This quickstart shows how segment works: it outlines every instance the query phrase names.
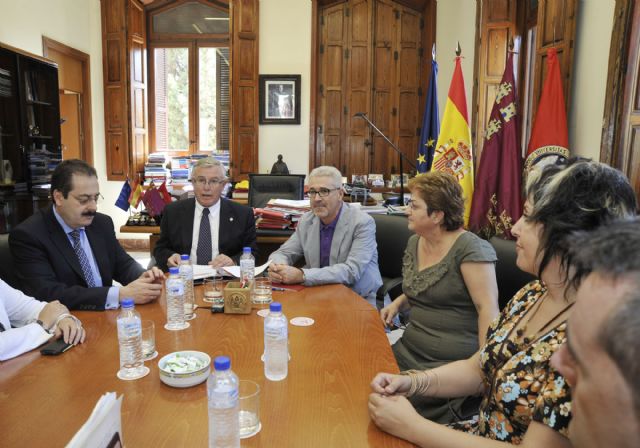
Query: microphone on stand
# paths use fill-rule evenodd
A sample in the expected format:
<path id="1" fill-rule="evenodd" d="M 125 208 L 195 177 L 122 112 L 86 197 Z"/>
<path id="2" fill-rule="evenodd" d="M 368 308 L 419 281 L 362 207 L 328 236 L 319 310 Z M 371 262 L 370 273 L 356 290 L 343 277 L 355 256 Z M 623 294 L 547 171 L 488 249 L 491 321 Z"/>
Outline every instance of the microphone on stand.
<path id="1" fill-rule="evenodd" d="M 357 112 L 359 113 L 354 114 L 353 118 L 361 118 L 377 133 L 384 139 L 399 156 L 400 180 L 400 205 L 405 205 L 404 200 L 404 187 L 403 158 L 408 162 L 410 166 L 416 169 L 416 167 L 392 141 L 367 117 L 366 113 L 362 112 Z"/>

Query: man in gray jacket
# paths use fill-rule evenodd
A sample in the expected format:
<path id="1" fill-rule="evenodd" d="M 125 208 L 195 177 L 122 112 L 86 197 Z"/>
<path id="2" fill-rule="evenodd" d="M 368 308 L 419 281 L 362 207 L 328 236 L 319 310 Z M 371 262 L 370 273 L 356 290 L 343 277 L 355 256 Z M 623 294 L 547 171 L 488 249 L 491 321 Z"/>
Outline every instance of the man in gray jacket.
<path id="1" fill-rule="evenodd" d="M 342 175 L 335 167 L 321 166 L 313 170 L 309 176 L 309 195 L 312 212 L 305 214 L 298 223 L 295 233 L 275 252 L 268 257 L 272 262 L 269 271 L 272 281 L 288 284 L 303 284 L 307 286 L 341 283 L 349 287 L 366 299 L 375 307 L 376 292 L 382 283 L 378 265 L 377 246 L 375 236 L 376 229 L 374 220 L 367 214 L 348 204 L 343 203 Z M 302 255 L 306 261 L 302 270 L 293 266 Z"/>

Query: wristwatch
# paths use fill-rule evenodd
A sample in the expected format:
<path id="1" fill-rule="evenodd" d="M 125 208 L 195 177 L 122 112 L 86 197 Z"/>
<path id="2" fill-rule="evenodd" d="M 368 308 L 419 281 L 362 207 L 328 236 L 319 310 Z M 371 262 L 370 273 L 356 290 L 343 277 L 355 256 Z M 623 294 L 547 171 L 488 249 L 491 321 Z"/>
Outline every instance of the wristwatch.
<path id="1" fill-rule="evenodd" d="M 44 331 L 48 334 L 52 334 L 52 332 L 48 329 L 45 326 L 43 322 L 39 319 L 35 321 L 37 322 L 36 323 L 42 327 Z"/>

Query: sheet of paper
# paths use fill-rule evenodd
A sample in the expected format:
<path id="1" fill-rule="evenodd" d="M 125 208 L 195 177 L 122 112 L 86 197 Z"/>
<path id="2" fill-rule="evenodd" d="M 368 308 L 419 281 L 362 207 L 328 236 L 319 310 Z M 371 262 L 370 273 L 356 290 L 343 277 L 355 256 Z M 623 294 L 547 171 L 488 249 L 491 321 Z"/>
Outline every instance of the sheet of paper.
<path id="1" fill-rule="evenodd" d="M 101 397 L 94 408 L 89 418 L 68 444 L 66 448 L 78 448 L 90 446 L 92 447 L 103 448 L 119 446 L 124 446 L 124 442 L 122 436 L 121 413 L 122 397 L 116 398 L 116 392 L 109 392 Z"/>
<path id="2" fill-rule="evenodd" d="M 237 278 L 240 278 L 240 266 L 229 266 L 221 268 L 225 271 L 230 275 Z M 271 262 L 270 260 L 261 266 L 255 267 L 254 276 L 255 277 L 259 276 L 268 267 Z"/>
<path id="3" fill-rule="evenodd" d="M 279 199 L 274 199 L 271 203 L 272 205 L 288 207 L 301 208 L 310 208 L 310 199 L 299 200 Z"/>

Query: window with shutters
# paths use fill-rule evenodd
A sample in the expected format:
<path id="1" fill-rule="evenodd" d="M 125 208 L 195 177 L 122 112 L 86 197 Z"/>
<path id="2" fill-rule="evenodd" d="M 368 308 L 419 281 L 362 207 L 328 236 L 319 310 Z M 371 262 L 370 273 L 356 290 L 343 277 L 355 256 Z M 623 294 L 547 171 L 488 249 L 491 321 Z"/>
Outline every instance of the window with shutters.
<path id="1" fill-rule="evenodd" d="M 176 2 L 149 14 L 150 45 L 150 152 L 165 152 L 175 155 L 184 155 L 199 152 L 228 153 L 230 133 L 230 62 L 229 39 L 229 8 L 222 4 L 218 6 L 209 2 Z"/>

